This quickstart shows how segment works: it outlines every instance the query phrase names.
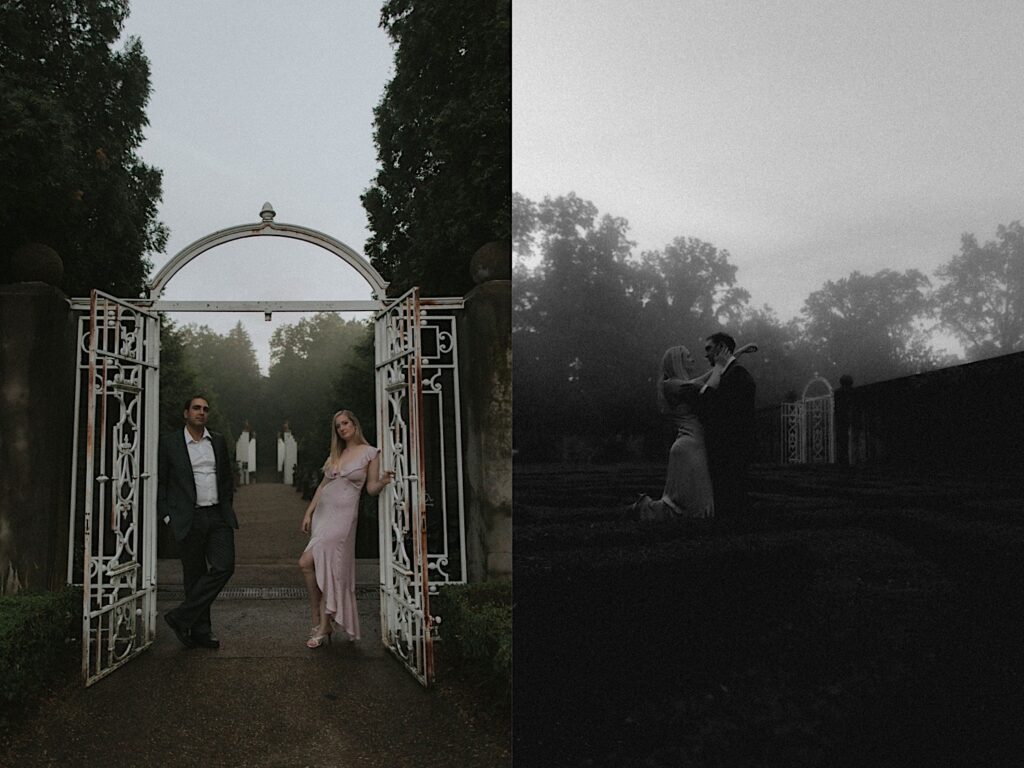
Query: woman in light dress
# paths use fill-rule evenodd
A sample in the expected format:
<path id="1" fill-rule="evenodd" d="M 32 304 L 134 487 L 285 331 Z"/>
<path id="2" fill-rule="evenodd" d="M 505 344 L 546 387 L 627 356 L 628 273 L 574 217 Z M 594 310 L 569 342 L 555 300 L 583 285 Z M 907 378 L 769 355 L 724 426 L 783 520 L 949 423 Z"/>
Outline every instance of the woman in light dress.
<path id="1" fill-rule="evenodd" d="M 709 518 L 714 516 L 714 502 L 711 479 L 708 468 L 703 427 L 698 416 L 698 404 L 701 388 L 712 373 L 712 369 L 699 376 L 694 376 L 696 361 L 686 346 L 671 347 L 664 353 L 657 385 L 658 404 L 662 414 L 671 419 L 676 428 L 676 436 L 670 450 L 665 488 L 661 498 L 656 500 L 645 494 L 631 506 L 631 516 L 643 520 L 663 520 L 681 517 Z M 735 356 L 758 350 L 756 345 L 748 344 L 736 350 Z"/>
<path id="2" fill-rule="evenodd" d="M 379 466 L 379 449 L 367 444 L 358 421 L 352 411 L 342 410 L 333 415 L 331 451 L 323 467 L 324 475 L 303 517 L 301 529 L 311 537 L 299 561 L 309 596 L 313 625 L 307 644 L 308 648 L 317 648 L 330 641 L 335 623 L 353 640 L 359 640 L 360 634 L 355 589 L 355 539 L 360 496 L 364 484 L 369 495 L 378 495 L 395 475 L 390 469 L 381 474 Z"/>

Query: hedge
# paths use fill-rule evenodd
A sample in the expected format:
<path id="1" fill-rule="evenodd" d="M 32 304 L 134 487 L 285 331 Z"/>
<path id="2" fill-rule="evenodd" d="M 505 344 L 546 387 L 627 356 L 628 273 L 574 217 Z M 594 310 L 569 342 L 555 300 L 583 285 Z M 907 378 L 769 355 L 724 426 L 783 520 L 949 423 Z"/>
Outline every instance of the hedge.
<path id="1" fill-rule="evenodd" d="M 58 592 L 18 594 L 0 597 L 0 733 L 6 730 L 9 719 L 39 697 L 49 686 L 67 673 L 70 663 L 81 652 L 77 641 L 81 624 L 81 589 L 66 588 Z"/>
<path id="2" fill-rule="evenodd" d="M 462 662 L 487 677 L 498 687 L 506 691 L 510 690 L 512 670 L 512 590 L 510 581 L 499 580 L 465 585 L 453 585 L 442 587 L 437 594 L 430 596 L 431 614 L 442 617 L 438 631 L 446 653 L 450 652 L 453 662 Z"/>

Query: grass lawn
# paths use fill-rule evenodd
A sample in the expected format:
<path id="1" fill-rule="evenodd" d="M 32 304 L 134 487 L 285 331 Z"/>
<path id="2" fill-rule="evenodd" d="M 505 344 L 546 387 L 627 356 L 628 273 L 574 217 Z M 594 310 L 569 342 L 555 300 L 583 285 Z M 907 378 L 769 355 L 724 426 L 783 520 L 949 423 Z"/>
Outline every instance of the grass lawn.
<path id="1" fill-rule="evenodd" d="M 1024 494 L 1016 478 L 960 477 L 820 467 L 757 467 L 753 474 L 753 509 L 742 519 L 650 524 L 622 520 L 616 514 L 640 492 L 657 494 L 664 479 L 662 465 L 583 468 L 515 467 L 514 759 L 517 765 L 802 766 L 1020 765 L 1024 674 Z"/>

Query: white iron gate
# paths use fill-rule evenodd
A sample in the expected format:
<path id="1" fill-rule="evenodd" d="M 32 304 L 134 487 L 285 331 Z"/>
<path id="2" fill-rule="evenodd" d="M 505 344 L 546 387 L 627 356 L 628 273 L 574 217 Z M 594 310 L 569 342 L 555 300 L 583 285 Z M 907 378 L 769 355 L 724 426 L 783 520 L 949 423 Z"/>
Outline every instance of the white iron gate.
<path id="1" fill-rule="evenodd" d="M 427 549 L 422 410 L 422 371 L 420 355 L 420 302 L 417 289 L 413 289 L 383 309 L 376 319 L 376 377 L 378 412 L 378 432 L 384 455 L 383 467 L 394 470 L 394 480 L 385 490 L 379 506 L 380 566 L 380 606 L 383 643 L 423 685 L 429 685 L 433 676 L 433 668 Z"/>
<path id="2" fill-rule="evenodd" d="M 782 404 L 782 457 L 784 463 L 835 463 L 834 400 L 831 386 L 823 377 L 816 377 L 805 386 L 801 401 Z M 809 390 L 814 383 L 823 383 L 827 389 L 827 394 L 808 398 Z"/>
<path id="3" fill-rule="evenodd" d="M 154 641 L 156 609 L 156 497 L 155 474 L 157 460 L 159 332 L 159 316 L 97 291 L 92 292 L 88 315 L 79 316 L 75 420 L 69 536 L 68 582 L 83 585 L 82 673 L 89 686 L 147 648 Z"/>
<path id="4" fill-rule="evenodd" d="M 421 417 L 424 437 L 424 484 L 427 521 L 427 553 L 430 592 L 434 594 L 439 586 L 466 582 L 465 519 L 463 484 L 461 414 L 456 326 L 456 317 L 450 310 L 432 306 L 432 299 L 421 299 L 420 324 L 420 366 L 422 373 Z"/>

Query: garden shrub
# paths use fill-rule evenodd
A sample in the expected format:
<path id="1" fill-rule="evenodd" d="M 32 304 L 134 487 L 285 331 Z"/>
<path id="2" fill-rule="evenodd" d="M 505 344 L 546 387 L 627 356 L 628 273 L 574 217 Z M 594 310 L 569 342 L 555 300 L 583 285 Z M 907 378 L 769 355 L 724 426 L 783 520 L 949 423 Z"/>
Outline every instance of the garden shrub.
<path id="1" fill-rule="evenodd" d="M 442 618 L 439 631 L 446 652 L 450 652 L 453 661 L 463 663 L 487 677 L 499 688 L 506 691 L 510 689 L 512 670 L 512 594 L 510 581 L 498 580 L 465 585 L 453 585 L 442 587 L 437 594 L 430 596 L 431 613 Z"/>
<path id="2" fill-rule="evenodd" d="M 81 622 L 81 590 L 76 588 L 66 588 L 56 592 L 19 594 L 0 597 L 0 732 L 6 729 L 6 723 L 10 717 L 40 696 L 48 686 L 67 672 L 70 661 L 78 656 L 79 648 L 77 641 Z"/>

